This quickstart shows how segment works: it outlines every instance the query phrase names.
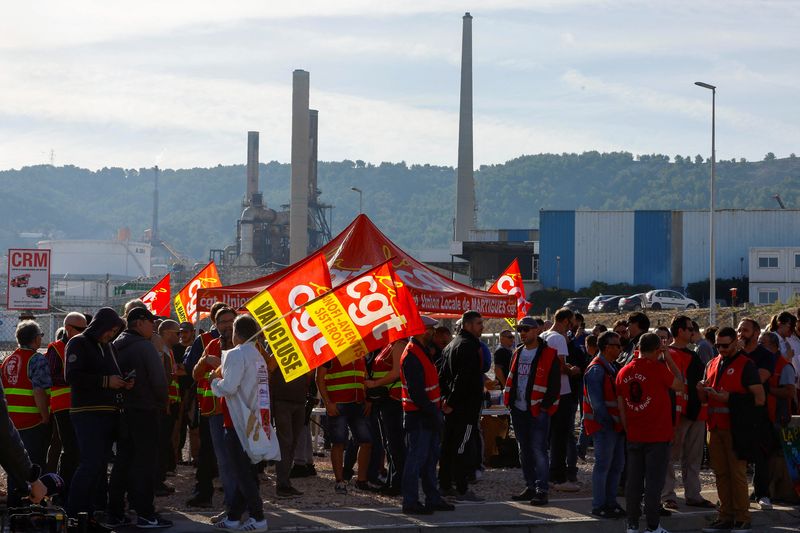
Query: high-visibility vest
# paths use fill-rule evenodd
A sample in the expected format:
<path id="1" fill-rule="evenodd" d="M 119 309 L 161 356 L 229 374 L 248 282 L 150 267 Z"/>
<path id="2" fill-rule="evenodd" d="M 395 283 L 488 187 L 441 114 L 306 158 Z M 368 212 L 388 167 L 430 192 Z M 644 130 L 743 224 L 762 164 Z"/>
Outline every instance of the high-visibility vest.
<path id="1" fill-rule="evenodd" d="M 774 371 L 768 380 L 769 390 L 772 391 L 779 389 L 780 376 L 784 368 L 790 364 L 782 355 L 778 354 L 776 358 L 776 362 Z M 775 424 L 777 415 L 777 399 L 773 394 L 769 393 L 766 398 L 767 409 L 770 421 Z"/>
<path id="2" fill-rule="evenodd" d="M 560 365 L 561 363 L 556 351 L 548 346 L 545 346 L 539 349 L 539 354 L 533 363 L 536 367 L 529 403 L 530 412 L 534 417 L 538 417 L 541 411 L 541 404 L 547 391 L 549 375 L 553 364 Z M 506 382 L 506 386 L 504 390 L 504 404 L 510 408 L 510 393 L 514 385 L 514 377 L 517 370 L 519 357 L 523 347 L 519 346 L 514 352 Z M 544 411 L 551 416 L 557 411 L 559 403 L 560 395 L 555 398 L 555 402 Z"/>
<path id="3" fill-rule="evenodd" d="M 737 355 L 732 362 L 727 365 L 725 369 L 721 371 L 723 356 L 716 356 L 709 364 L 706 373 L 706 384 L 718 392 L 725 391 L 731 393 L 747 393 L 748 391 L 742 384 L 743 369 L 749 361 L 744 355 Z M 731 428 L 729 403 L 720 402 L 709 395 L 708 402 L 708 413 L 707 428 L 712 429 L 719 429 L 726 430 Z"/>
<path id="4" fill-rule="evenodd" d="M 408 390 L 405 374 L 402 371 L 402 365 L 407 357 L 416 357 L 422 365 L 424 372 L 424 377 L 425 391 L 428 399 L 438 407 L 441 405 L 441 396 L 438 372 L 436 367 L 420 345 L 412 339 L 408 343 L 401 357 L 401 398 L 403 411 L 407 412 L 418 411 L 419 407 L 414 403 Z"/>
<path id="5" fill-rule="evenodd" d="M 603 394 L 603 400 L 607 411 L 614 421 L 613 430 L 620 433 L 623 429 L 621 421 L 616 392 L 614 374 L 609 373 L 607 369 L 599 359 L 601 356 L 597 355 L 590 363 L 587 367 L 587 372 L 594 366 L 600 366 L 604 371 Z M 583 419 L 584 427 L 588 436 L 592 435 L 603 428 L 601 424 L 595 420 L 592 406 L 589 400 L 588 388 L 584 382 L 583 397 L 582 403 L 583 407 Z"/>
<path id="6" fill-rule="evenodd" d="M 71 387 L 63 385 L 58 386 L 54 385 L 50 390 L 50 410 L 54 413 L 70 409 L 71 405 Z M 60 358 L 62 366 L 62 371 L 65 370 L 65 349 L 66 343 L 62 340 L 58 340 L 48 345 L 48 349 L 53 348 Z"/>
<path id="7" fill-rule="evenodd" d="M 199 409 L 202 416 L 210 416 L 220 413 L 218 402 L 211 389 L 210 383 L 212 370 L 209 368 L 197 382 L 197 386 L 196 390 Z M 219 338 L 213 338 L 210 333 L 204 333 L 201 337 L 206 355 L 209 355 L 221 357 L 221 344 Z"/>
<path id="8" fill-rule="evenodd" d="M 5 358 L 0 368 L 2 376 L 2 383 L 5 393 L 9 416 L 18 430 L 30 429 L 42 423 L 42 417 L 34 399 L 33 385 L 30 379 L 29 367 L 32 357 L 38 353 L 31 349 L 19 348 Z"/>
<path id="9" fill-rule="evenodd" d="M 393 352 L 394 343 L 386 346 L 376 357 L 372 364 L 372 379 L 377 380 L 383 378 L 392 370 L 393 364 L 392 352 Z M 394 382 L 390 383 L 386 385 L 389 391 L 390 398 L 400 401 L 402 398 L 402 384 L 400 378 Z"/>
<path id="10" fill-rule="evenodd" d="M 364 401 L 365 397 L 364 383 L 366 372 L 366 366 L 363 357 L 352 362 L 342 366 L 338 359 L 333 359 L 331 368 L 328 369 L 325 375 L 324 382 L 328 395 L 329 401 L 336 403 L 359 403 Z"/>
<path id="11" fill-rule="evenodd" d="M 168 400 L 170 404 L 178 403 L 180 399 L 179 387 L 176 374 L 176 367 L 173 354 L 172 349 L 169 349 L 168 353 L 162 353 L 162 357 L 166 359 L 170 370 L 168 377 L 169 381 L 168 386 Z"/>

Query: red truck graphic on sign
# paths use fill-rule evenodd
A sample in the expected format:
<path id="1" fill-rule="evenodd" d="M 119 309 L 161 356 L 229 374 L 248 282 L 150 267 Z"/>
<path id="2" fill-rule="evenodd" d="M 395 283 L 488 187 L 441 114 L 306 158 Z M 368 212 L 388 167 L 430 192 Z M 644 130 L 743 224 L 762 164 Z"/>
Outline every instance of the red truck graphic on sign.
<path id="1" fill-rule="evenodd" d="M 10 280 L 10 285 L 13 287 L 27 287 L 30 279 L 30 274 L 25 273 L 15 277 Z"/>
<path id="2" fill-rule="evenodd" d="M 26 296 L 32 298 L 44 298 L 47 293 L 47 288 L 42 286 L 38 287 L 31 287 L 26 289 Z"/>

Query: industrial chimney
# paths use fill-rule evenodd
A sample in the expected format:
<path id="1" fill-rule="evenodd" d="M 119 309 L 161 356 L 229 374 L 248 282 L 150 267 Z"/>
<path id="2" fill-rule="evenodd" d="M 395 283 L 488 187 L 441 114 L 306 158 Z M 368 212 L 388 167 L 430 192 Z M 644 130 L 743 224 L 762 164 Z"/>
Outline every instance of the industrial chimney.
<path id="1" fill-rule="evenodd" d="M 308 180 L 309 198 L 311 205 L 317 204 L 317 170 L 318 148 L 318 128 L 319 114 L 318 110 L 309 110 L 309 176 Z"/>
<path id="2" fill-rule="evenodd" d="M 259 132 L 255 131 L 249 131 L 247 142 L 246 193 L 244 201 L 246 205 L 253 205 L 252 199 L 254 194 L 258 193 L 259 181 Z"/>
<path id="3" fill-rule="evenodd" d="M 472 18 L 468 11 L 463 17 L 462 54 L 460 100 L 457 181 L 456 215 L 455 228 L 455 240 L 464 242 L 468 239 L 468 232 L 476 228 L 473 164 L 473 129 L 472 106 Z"/>
<path id="4" fill-rule="evenodd" d="M 151 236 L 150 240 L 151 244 L 156 245 L 159 243 L 158 228 L 159 188 L 159 168 L 156 164 L 154 168 L 154 180 L 153 203 L 153 207 L 151 231 Z"/>
<path id="5" fill-rule="evenodd" d="M 290 262 L 294 263 L 307 256 L 309 242 L 309 143 L 310 116 L 309 111 L 309 89 L 310 81 L 309 72 L 302 70 L 294 70 L 293 75 L 291 161 L 290 208 L 289 240 L 290 248 Z"/>

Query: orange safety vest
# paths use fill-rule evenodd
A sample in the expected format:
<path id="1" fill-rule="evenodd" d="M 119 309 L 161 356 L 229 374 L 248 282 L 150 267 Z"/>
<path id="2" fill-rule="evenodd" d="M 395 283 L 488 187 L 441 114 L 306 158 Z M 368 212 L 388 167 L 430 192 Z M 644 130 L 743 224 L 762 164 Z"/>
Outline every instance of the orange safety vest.
<path id="1" fill-rule="evenodd" d="M 33 350 L 23 348 L 19 348 L 5 358 L 0 368 L 2 376 L 2 383 L 5 393 L 9 416 L 15 427 L 19 430 L 30 429 L 42 423 L 41 413 L 35 402 L 32 382 L 29 375 L 29 370 L 30 361 L 37 352 Z"/>
<path id="2" fill-rule="evenodd" d="M 364 401 L 365 397 L 365 389 L 364 384 L 366 372 L 366 366 L 363 358 L 360 358 L 343 366 L 337 359 L 332 359 L 332 366 L 327 371 L 324 378 L 324 382 L 328 393 L 329 400 L 334 403 L 359 403 Z"/>
<path id="3" fill-rule="evenodd" d="M 775 390 L 780 387 L 779 382 L 781 373 L 786 366 L 790 364 L 782 355 L 778 354 L 776 358 L 776 362 L 774 371 L 767 382 L 769 386 L 770 391 Z M 768 415 L 771 422 L 775 424 L 777 415 L 777 398 L 772 394 L 768 392 L 766 399 Z"/>
<path id="4" fill-rule="evenodd" d="M 544 346 L 534 363 L 536 366 L 536 371 L 530 397 L 530 412 L 535 418 L 540 414 L 542 401 L 547 390 L 549 375 L 553 364 L 560 365 L 561 363 L 556 351 L 548 346 Z M 513 381 L 518 365 L 519 356 L 523 347 L 519 346 L 514 352 L 506 382 L 506 386 L 504 390 L 504 404 L 511 409 L 510 400 L 510 392 L 514 385 Z M 557 411 L 559 403 L 560 394 L 551 406 L 546 409 L 546 413 L 552 416 Z"/>
<path id="5" fill-rule="evenodd" d="M 390 343 L 376 357 L 372 364 L 372 378 L 376 380 L 384 377 L 392 370 L 393 364 L 392 354 L 394 343 Z M 399 401 L 402 399 L 402 384 L 400 378 L 396 381 L 385 386 L 388 388 L 390 398 Z"/>
<path id="6" fill-rule="evenodd" d="M 593 366 L 599 366 L 603 368 L 604 372 L 603 394 L 605 407 L 614 422 L 613 428 L 615 432 L 622 432 L 623 428 L 621 421 L 619 408 L 617 400 L 615 381 L 614 376 L 608 372 L 606 368 L 599 359 L 601 356 L 597 355 L 590 363 L 587 367 L 587 372 Z M 601 424 L 595 420 L 593 413 L 593 409 L 589 399 L 588 390 L 584 382 L 582 403 L 583 409 L 583 421 L 587 436 L 589 436 L 603 429 Z"/>
<path id="7" fill-rule="evenodd" d="M 737 355 L 733 361 L 727 365 L 724 371 L 720 372 L 723 359 L 721 355 L 716 357 L 709 363 L 706 373 L 706 383 L 718 392 L 725 391 L 732 393 L 744 393 L 748 392 L 742 384 L 743 370 L 749 360 L 744 355 Z M 708 415 L 707 426 L 709 430 L 714 429 L 728 430 L 731 426 L 730 417 L 730 412 L 728 404 L 714 399 L 709 396 L 708 403 Z"/>
<path id="8" fill-rule="evenodd" d="M 70 409 L 71 405 L 71 387 L 64 385 L 57 386 L 55 384 L 50 390 L 50 410 L 54 413 Z M 58 340 L 48 345 L 48 349 L 53 348 L 61 360 L 62 366 L 62 373 L 65 369 L 65 349 L 66 343 L 62 340 Z"/>
<path id="9" fill-rule="evenodd" d="M 424 374 L 425 391 L 428 399 L 438 407 L 441 405 L 441 396 L 438 372 L 435 366 L 423 349 L 415 341 L 411 340 L 408 343 L 401 357 L 401 398 L 403 411 L 407 412 L 418 411 L 419 407 L 414 403 L 409 393 L 405 375 L 402 371 L 402 364 L 406 358 L 412 356 L 417 358 L 423 366 Z"/>
<path id="10" fill-rule="evenodd" d="M 196 390 L 199 409 L 202 416 L 210 416 L 220 413 L 217 399 L 212 392 L 210 384 L 211 379 L 211 368 L 203 374 L 201 379 L 197 381 L 197 386 Z M 221 344 L 218 337 L 214 339 L 210 332 L 201 335 L 201 339 L 206 355 L 209 355 L 221 357 Z"/>

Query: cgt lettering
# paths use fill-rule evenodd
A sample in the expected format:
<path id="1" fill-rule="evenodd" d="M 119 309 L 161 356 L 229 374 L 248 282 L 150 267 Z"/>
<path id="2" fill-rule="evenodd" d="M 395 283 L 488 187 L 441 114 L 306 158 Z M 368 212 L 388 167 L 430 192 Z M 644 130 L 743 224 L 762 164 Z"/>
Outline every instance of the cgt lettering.
<path id="1" fill-rule="evenodd" d="M 373 277 L 358 279 L 346 287 L 346 293 L 352 298 L 358 301 L 357 306 L 354 302 L 347 307 L 347 312 L 352 321 L 359 326 L 366 327 L 371 326 L 373 335 L 376 340 L 380 340 L 385 332 L 395 328 L 400 333 L 406 321 L 404 317 L 396 315 L 386 295 L 377 291 L 378 285 Z"/>

